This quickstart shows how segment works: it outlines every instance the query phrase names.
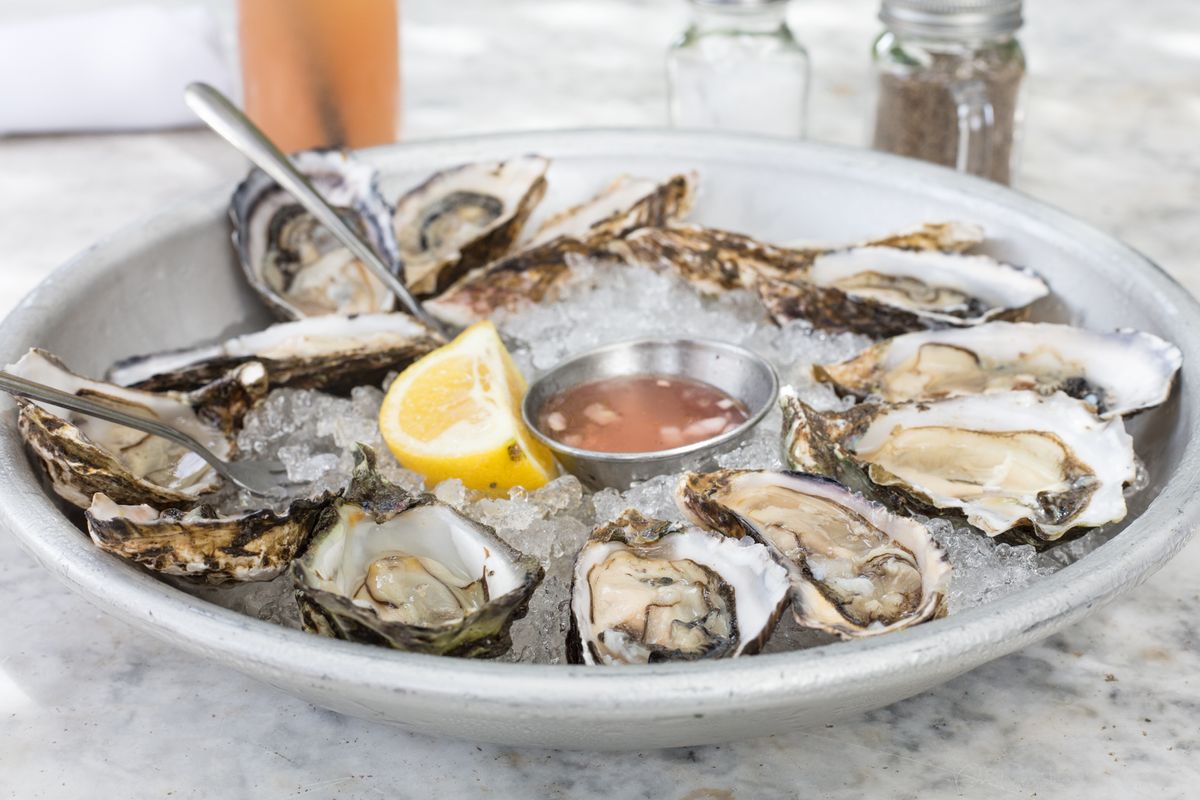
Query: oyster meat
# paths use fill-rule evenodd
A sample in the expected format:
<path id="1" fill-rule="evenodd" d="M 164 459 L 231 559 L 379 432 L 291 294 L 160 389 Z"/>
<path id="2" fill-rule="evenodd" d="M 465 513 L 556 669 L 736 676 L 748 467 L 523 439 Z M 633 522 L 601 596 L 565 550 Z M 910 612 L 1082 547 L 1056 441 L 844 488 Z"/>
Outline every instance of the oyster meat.
<path id="1" fill-rule="evenodd" d="M 687 473 L 680 482 L 676 495 L 679 508 L 696 523 L 733 536 L 748 536 L 763 543 L 787 569 L 791 585 L 793 615 L 799 625 L 848 638 L 891 632 L 944 615 L 951 570 L 945 554 L 924 526 L 914 520 L 898 516 L 852 492 L 832 479 L 800 473 L 764 471 L 723 470 L 707 474 Z"/>
<path id="2" fill-rule="evenodd" d="M 165 439 L 102 420 L 58 409 L 42 403 L 18 398 L 18 427 L 26 443 L 45 468 L 56 493 L 79 508 L 88 509 L 95 493 L 104 493 L 118 503 L 164 507 L 194 504 L 198 496 L 217 488 L 221 479 L 201 457 Z M 81 377 L 69 371 L 53 355 L 34 348 L 6 370 L 16 375 L 74 394 L 109 403 L 123 410 L 161 420 L 197 439 L 219 457 L 232 458 L 236 444 L 235 432 L 245 412 L 266 393 L 267 378 L 261 363 L 245 362 L 225 376 L 192 393 L 156 393 L 124 388 Z"/>
<path id="3" fill-rule="evenodd" d="M 375 469 L 373 452 L 360 445 L 351 486 L 322 513 L 306 553 L 293 563 L 293 578 L 304 628 L 323 635 L 417 652 L 472 657 L 496 657 L 510 648 L 509 625 L 526 614 L 529 598 L 545 572 L 535 559 L 514 550 L 488 527 L 467 518 L 429 495 L 413 496 L 382 478 Z"/>
<path id="4" fill-rule="evenodd" d="M 352 315 L 390 311 L 395 301 L 389 289 L 339 241 L 261 170 L 254 169 L 233 193 L 230 213 L 234 226 L 233 240 L 248 281 L 277 316 L 285 320 L 330 314 Z M 329 203 L 366 238 L 386 265 L 396 265 L 399 261 L 392 231 L 391 210 L 378 191 L 376 170 L 337 150 L 310 150 L 291 155 L 292 161 Z"/>
<path id="5" fill-rule="evenodd" d="M 645 184 L 645 191 L 631 192 L 610 190 L 559 217 L 549 220 L 532 242 L 508 256 L 471 272 L 440 295 L 426 302 L 424 307 L 443 322 L 462 327 L 490 317 L 493 312 L 503 309 L 513 310 L 532 302 L 539 302 L 551 296 L 569 277 L 574 259 L 586 257 L 618 262 L 623 255 L 607 249 L 610 243 L 643 225 L 667 225 L 690 211 L 694 187 L 691 177 L 678 175 L 661 184 L 635 179 L 626 179 L 637 185 Z M 615 198 L 630 205 L 614 208 Z"/>
<path id="6" fill-rule="evenodd" d="M 882 338 L 916 330 L 975 325 L 993 319 L 1019 319 L 1026 315 L 1031 304 L 1049 294 L 1047 283 L 1031 272 L 984 256 L 878 247 L 862 247 L 818 255 L 800 280 L 783 280 L 763 274 L 756 275 L 756 289 L 772 317 L 781 324 L 798 319 L 808 320 L 814 327 L 834 331 L 850 331 Z"/>
<path id="7" fill-rule="evenodd" d="M 1132 441 L 1119 417 L 1102 421 L 1086 403 L 1059 393 L 1047 397 L 1026 390 L 889 406 L 861 404 L 843 412 L 818 412 L 802 402 L 788 386 L 782 392 L 785 456 L 792 468 L 828 475 L 872 491 L 891 505 L 928 513 L 955 511 L 988 535 L 1041 545 L 1061 539 L 1068 531 L 1119 521 L 1127 514 L 1123 489 L 1136 478 L 1137 466 Z"/>
<path id="8" fill-rule="evenodd" d="M 259 361 L 266 367 L 271 388 L 286 387 L 313 389 L 344 393 L 358 385 L 378 385 L 389 371 L 401 369 L 442 344 L 441 337 L 415 318 L 401 313 L 350 316 L 328 315 L 275 324 L 259 332 L 242 335 L 211 346 L 178 350 L 124 359 L 110 368 L 107 377 L 113 383 L 156 391 L 193 389 L 250 360 Z"/>
<path id="9" fill-rule="evenodd" d="M 839 394 L 879 398 L 890 403 L 932 400 L 963 395 L 1028 389 L 1047 395 L 1059 390 L 1093 405 L 1102 417 L 1127 414 L 1165 402 L 1183 358 L 1177 347 L 1151 334 L 1130 330 L 1102 333 L 1059 324 L 991 322 L 974 327 L 910 333 L 880 342 L 844 362 L 813 366 L 814 377 L 832 384 Z"/>
<path id="10" fill-rule="evenodd" d="M 393 227 L 407 285 L 417 296 L 430 296 L 440 292 L 471 270 L 496 260 L 510 251 L 528 217 L 544 195 L 549 160 L 531 155 L 504 161 L 467 164 L 438 172 L 398 199 L 393 217 Z"/>
<path id="11" fill-rule="evenodd" d="M 282 515 L 266 510 L 234 515 L 223 515 L 207 504 L 190 510 L 172 509 L 161 511 L 147 505 L 120 505 L 103 493 L 96 493 L 85 515 L 89 534 L 96 545 L 106 551 L 134 561 L 155 572 L 201 579 L 209 583 L 270 580 L 282 573 L 307 542 L 319 515 L 329 499 L 296 500 Z"/>
<path id="12" fill-rule="evenodd" d="M 630 508 L 618 519 L 595 529 L 577 557 L 573 575 L 568 658 L 575 664 L 625 664 L 730 657 L 758 652 L 771 633 L 788 600 L 787 572 L 760 545 L 673 523 L 650 519 Z"/>

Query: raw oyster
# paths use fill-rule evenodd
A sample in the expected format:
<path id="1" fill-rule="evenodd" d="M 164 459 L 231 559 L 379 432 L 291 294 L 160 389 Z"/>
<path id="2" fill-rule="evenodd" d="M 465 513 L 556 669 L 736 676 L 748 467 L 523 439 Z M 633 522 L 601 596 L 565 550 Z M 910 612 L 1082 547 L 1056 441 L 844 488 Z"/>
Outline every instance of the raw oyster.
<path id="1" fill-rule="evenodd" d="M 569 276 L 573 259 L 589 257 L 594 252 L 589 244 L 577 240 L 562 238 L 512 255 L 472 273 L 440 295 L 424 302 L 424 308 L 438 319 L 452 326 L 464 327 L 489 318 L 498 310 L 515 310 L 526 304 L 539 302 L 550 297 Z"/>
<path id="2" fill-rule="evenodd" d="M 1160 404 L 1167 399 L 1183 356 L 1177 347 L 1151 334 L 1130 330 L 1102 333 L 1059 324 L 992 322 L 969 328 L 910 333 L 877 343 L 856 356 L 840 363 L 813 366 L 814 377 L 832 384 L 840 394 L 879 398 L 890 403 L 936 399 L 971 394 L 1027 389 L 1047 395 L 1059 390 L 1093 405 L 1102 417 L 1126 414 Z"/>
<path id="3" fill-rule="evenodd" d="M 676 225 L 671 227 L 649 227 L 633 232 L 610 247 L 627 261 L 666 271 L 674 271 L 706 295 L 718 295 L 726 291 L 753 286 L 758 275 L 784 281 L 804 281 L 816 257 L 846 249 L 846 245 L 785 246 L 769 244 L 746 235 L 698 225 Z M 881 237 L 856 246 L 892 247 L 907 250 L 939 250 L 945 252 L 960 252 L 982 242 L 982 228 L 965 223 L 947 222 L 927 224 Z"/>
<path id="4" fill-rule="evenodd" d="M 890 336 L 915 330 L 974 325 L 993 319 L 1019 319 L 1026 315 L 1030 305 L 1050 293 L 1045 281 L 1031 272 L 984 256 L 878 247 L 863 247 L 817 255 L 801 279 L 784 281 L 761 273 L 755 276 L 755 287 L 772 317 L 781 324 L 798 319 L 808 320 L 814 327 L 834 331 L 851 331 L 878 337 Z"/>
<path id="5" fill-rule="evenodd" d="M 375 470 L 373 451 L 360 445 L 350 487 L 323 512 L 305 555 L 293 563 L 293 578 L 304 628 L 326 636 L 419 652 L 472 657 L 496 657 L 510 648 L 509 625 L 526 614 L 529 598 L 545 572 L 535 559 L 514 550 L 488 527 L 467 518 L 429 495 L 413 496 L 382 478 Z"/>
<path id="6" fill-rule="evenodd" d="M 556 234 L 545 242 L 542 235 L 535 236 L 535 243 L 508 256 L 471 272 L 437 297 L 425 302 L 425 308 L 443 322 L 462 327 L 487 318 L 500 309 L 514 310 L 527 303 L 540 301 L 551 296 L 570 275 L 573 260 L 582 257 L 620 261 L 623 255 L 607 249 L 612 242 L 643 225 L 667 225 L 690 211 L 693 188 L 692 178 L 678 175 L 661 184 L 645 183 L 653 189 L 626 194 L 624 189 L 614 195 L 624 201 L 632 201 L 632 205 L 614 211 L 612 198 L 602 194 L 553 223 Z"/>
<path id="7" fill-rule="evenodd" d="M 509 252 L 529 215 L 540 201 L 546 190 L 545 174 L 550 161 L 539 156 L 530 155 L 505 161 L 467 164 L 438 172 L 398 199 L 393 217 L 393 227 L 407 286 L 418 296 L 436 295 L 469 271 L 495 260 Z"/>
<path id="8" fill-rule="evenodd" d="M 121 504 L 147 504 L 157 507 L 192 505 L 198 496 L 217 488 L 221 479 L 201 457 L 165 439 L 84 415 L 61 411 L 45 404 L 18 398 L 18 427 L 27 445 L 44 465 L 56 493 L 79 508 L 88 509 L 95 493 L 104 493 Z M 196 438 L 218 456 L 227 459 L 234 454 L 237 428 L 245 412 L 266 393 L 267 378 L 261 363 L 246 362 L 221 378 L 192 393 L 154 393 L 120 387 L 84 378 L 67 370 L 54 356 L 35 348 L 6 369 L 13 374 L 90 399 L 106 401 L 127 411 L 160 419 Z"/>
<path id="9" fill-rule="evenodd" d="M 639 228 L 650 226 L 663 226 L 685 217 L 694 203 L 696 175 L 678 174 L 661 183 L 645 178 L 622 176 L 589 200 L 552 216 L 543 222 L 524 246 L 535 247 L 562 237 L 580 240 L 619 238 Z"/>
<path id="10" fill-rule="evenodd" d="M 190 510 L 172 509 L 161 511 L 147 505 L 120 505 L 103 493 L 97 493 L 86 513 L 88 531 L 95 544 L 105 551 L 130 559 L 156 572 L 198 578 L 208 582 L 269 580 L 281 574 L 307 542 L 318 517 L 329 499 L 296 500 L 283 515 L 266 509 L 227 517 L 206 504 Z"/>
<path id="11" fill-rule="evenodd" d="M 258 332 L 235 337 L 217 345 L 172 351 L 124 359 L 110 368 L 107 378 L 116 384 L 158 391 L 169 389 L 184 390 L 199 387 L 249 359 L 259 361 L 266 367 L 271 388 L 288 387 L 346 392 L 358 385 L 379 384 L 390 370 L 399 370 L 442 344 L 440 335 L 409 315 L 399 313 L 351 316 L 329 315 L 276 324 Z"/>
<path id="12" fill-rule="evenodd" d="M 801 402 L 790 387 L 784 387 L 780 401 L 784 411 L 785 456 L 790 467 L 838 478 L 844 483 L 872 491 L 892 506 L 929 513 L 931 509 L 957 511 L 987 535 L 1042 545 L 1059 539 L 1072 529 L 1093 527 L 1125 518 L 1124 487 L 1136 478 L 1137 467 L 1132 441 L 1119 417 L 1101 421 L 1087 404 L 1060 393 L 1045 397 L 1026 390 L 889 406 L 861 404 L 843 412 L 819 412 Z"/>
<path id="13" fill-rule="evenodd" d="M 729 657 L 759 652 L 788 602 L 788 575 L 763 546 L 673 523 L 649 519 L 631 508 L 615 521 L 596 527 L 577 557 L 572 584 L 572 621 L 568 641 L 568 658 L 575 664 L 624 664 Z"/>
<path id="14" fill-rule="evenodd" d="M 886 633 L 945 615 L 951 568 L 944 552 L 921 523 L 898 516 L 852 492 L 832 479 L 800 473 L 761 471 L 723 470 L 707 474 L 687 473 L 680 482 L 676 497 L 679 508 L 695 522 L 733 536 L 749 536 L 765 544 L 788 571 L 792 589 L 792 608 L 797 624 L 847 638 Z"/>
<path id="15" fill-rule="evenodd" d="M 331 314 L 350 315 L 390 311 L 395 302 L 391 291 L 286 192 L 262 171 L 255 168 L 234 192 L 230 212 L 234 227 L 233 240 L 248 281 L 274 313 L 284 320 Z M 345 220 L 363 234 L 386 265 L 396 265 L 398 257 L 391 222 L 391 211 L 377 189 L 375 169 L 337 150 L 314 150 L 293 154 L 292 161 Z"/>

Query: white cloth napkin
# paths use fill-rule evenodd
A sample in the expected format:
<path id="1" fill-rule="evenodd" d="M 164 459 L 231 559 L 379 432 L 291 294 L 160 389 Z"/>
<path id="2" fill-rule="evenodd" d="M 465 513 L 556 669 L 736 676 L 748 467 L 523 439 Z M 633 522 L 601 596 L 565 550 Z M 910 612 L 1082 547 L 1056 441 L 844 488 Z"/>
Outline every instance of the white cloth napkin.
<path id="1" fill-rule="evenodd" d="M 182 92 L 187 83 L 201 79 L 228 93 L 233 83 L 217 20 L 207 7 L 140 4 L 87 12 L 0 22 L 0 134 L 91 130 L 122 130 L 190 126 L 198 122 L 183 103 Z"/>

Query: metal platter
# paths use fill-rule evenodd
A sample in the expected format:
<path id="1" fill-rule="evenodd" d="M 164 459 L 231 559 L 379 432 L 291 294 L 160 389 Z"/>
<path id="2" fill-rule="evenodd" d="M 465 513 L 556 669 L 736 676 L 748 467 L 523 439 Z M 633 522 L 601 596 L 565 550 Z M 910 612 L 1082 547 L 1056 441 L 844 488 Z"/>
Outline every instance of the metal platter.
<path id="1" fill-rule="evenodd" d="M 1035 317 L 1104 329 L 1132 326 L 1160 335 L 1183 349 L 1185 368 L 1172 400 L 1130 422 L 1139 454 L 1147 461 L 1150 484 L 1133 499 L 1124 530 L 1087 557 L 996 602 L 891 635 L 793 652 L 722 661 L 613 668 L 542 666 L 422 656 L 330 640 L 252 619 L 196 599 L 97 549 L 42 488 L 17 435 L 11 402 L 0 405 L 0 525 L 12 531 L 38 561 L 98 606 L 168 641 L 330 709 L 427 732 L 520 745 L 626 749 L 721 742 L 823 723 L 915 694 L 1066 627 L 1147 577 L 1183 546 L 1200 518 L 1200 397 L 1191 392 L 1187 366 L 1200 363 L 1200 306 L 1168 276 L 1132 249 L 1068 216 L 1013 191 L 930 166 L 861 151 L 746 137 L 658 131 L 574 131 L 465 138 L 382 148 L 363 153 L 383 170 L 389 194 L 436 169 L 464 161 L 535 152 L 554 158 L 551 194 L 579 195 L 622 172 L 658 176 L 693 168 L 703 179 L 695 219 L 775 240 L 849 240 L 927 220 L 961 218 L 986 226 L 989 254 L 1036 269 L 1051 283 L 1056 301 L 1040 305 Z M 268 318 L 234 266 L 225 211 L 231 187 L 219 187 L 110 237 L 57 270 L 0 325 L 0 364 L 12 361 L 33 344 L 48 348 L 82 371 L 99 374 L 114 358 L 134 352 L 199 343 L 262 326 Z"/>

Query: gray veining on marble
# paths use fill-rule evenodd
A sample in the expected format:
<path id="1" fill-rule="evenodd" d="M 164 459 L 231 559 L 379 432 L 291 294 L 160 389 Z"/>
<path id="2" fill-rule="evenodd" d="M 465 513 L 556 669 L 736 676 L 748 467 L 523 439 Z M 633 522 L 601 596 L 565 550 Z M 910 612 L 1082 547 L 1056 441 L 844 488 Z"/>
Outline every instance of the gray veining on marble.
<path id="1" fill-rule="evenodd" d="M 1200 783 L 1200 545 L 1196 542 L 1148 582 L 1063 635 L 991 664 L 923 695 L 844 724 L 727 746 L 647 753 L 607 754 L 524 751 L 426 738 L 319 710 L 264 685 L 140 635 L 65 591 L 6 536 L 0 540 L 0 797 L 414 797 L 729 798 L 1190 797 Z M 1041 0 L 1030 4 L 1025 41 L 1031 57 L 1028 137 L 1019 186 L 1129 240 L 1196 292 L 1200 283 L 1200 8 L 1186 0 L 1152 0 L 1132 6 L 1121 0 Z M 660 123 L 664 117 L 661 53 L 682 18 L 674 3 L 651 0 L 405 0 L 406 134 L 415 138 L 498 129 Z M 96 137 L 46 137 L 0 141 L 0 313 L 56 265 L 100 236 L 202 186 L 239 177 L 242 160 L 204 132 L 177 132 Z M 867 47 L 875 30 L 871 0 L 797 0 L 792 21 L 814 56 L 813 138 L 850 143 L 860 142 Z"/>

